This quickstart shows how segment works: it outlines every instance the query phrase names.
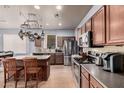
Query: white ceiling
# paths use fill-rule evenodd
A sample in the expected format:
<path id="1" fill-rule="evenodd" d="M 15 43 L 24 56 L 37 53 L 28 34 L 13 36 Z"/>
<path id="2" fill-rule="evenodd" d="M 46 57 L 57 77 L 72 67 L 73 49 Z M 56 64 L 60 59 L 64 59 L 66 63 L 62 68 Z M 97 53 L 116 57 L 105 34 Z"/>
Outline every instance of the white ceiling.
<path id="1" fill-rule="evenodd" d="M 55 18 L 55 16 L 53 16 L 57 13 L 56 6 L 54 5 L 40 5 L 40 9 L 38 10 L 37 10 L 32 6 L 34 5 L 24 5 L 16 6 L 18 5 L 14 6 L 16 5 L 10 6 L 2 6 L 1 4 L 0 9 L 0 28 L 19 28 L 22 23 L 26 20 L 28 12 L 29 13 L 34 13 L 38 15 L 38 20 L 39 18 L 40 24 L 42 24 L 43 25 L 45 29 L 75 29 L 92 6 L 90 5 L 63 5 L 62 8 L 61 12 L 62 14 L 62 18 L 60 19 Z M 62 26 L 58 26 L 59 21 L 60 22 L 62 23 Z M 47 26 L 46 24 L 48 23 L 49 25 Z"/>

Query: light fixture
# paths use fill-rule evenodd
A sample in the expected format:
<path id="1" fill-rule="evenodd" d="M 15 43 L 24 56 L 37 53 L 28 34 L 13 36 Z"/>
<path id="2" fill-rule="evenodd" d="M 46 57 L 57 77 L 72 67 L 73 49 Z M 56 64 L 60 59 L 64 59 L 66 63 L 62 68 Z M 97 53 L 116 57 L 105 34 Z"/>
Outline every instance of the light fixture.
<path id="1" fill-rule="evenodd" d="M 24 20 L 24 23 L 20 25 L 20 30 L 18 34 L 21 39 L 23 40 L 24 37 L 28 37 L 30 41 L 35 41 L 33 40 L 42 38 L 43 39 L 45 35 L 44 31 L 43 30 L 43 26 L 39 24 L 38 20 L 36 16 L 36 14 L 30 13 L 28 15 L 28 20 L 27 18 L 25 22 Z M 34 30 L 35 29 L 40 29 L 42 31 L 41 34 L 35 33 L 37 32 L 33 33 L 29 30 Z"/>
<path id="2" fill-rule="evenodd" d="M 42 30 L 41 35 L 41 39 L 44 39 L 45 34 L 44 31 L 45 30 Z"/>
<path id="3" fill-rule="evenodd" d="M 59 26 L 62 26 L 62 23 L 58 23 Z"/>
<path id="4" fill-rule="evenodd" d="M 50 24 L 46 23 L 47 26 Z"/>
<path id="5" fill-rule="evenodd" d="M 58 10 L 62 10 L 62 6 L 61 5 L 57 5 L 56 8 Z"/>
<path id="6" fill-rule="evenodd" d="M 40 6 L 38 5 L 34 5 L 35 10 L 36 9 L 40 9 Z"/>

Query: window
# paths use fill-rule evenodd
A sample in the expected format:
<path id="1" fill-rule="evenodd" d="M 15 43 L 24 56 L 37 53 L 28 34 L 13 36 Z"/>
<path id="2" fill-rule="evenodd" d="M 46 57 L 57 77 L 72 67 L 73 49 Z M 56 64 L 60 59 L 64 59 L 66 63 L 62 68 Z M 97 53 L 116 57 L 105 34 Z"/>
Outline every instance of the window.
<path id="1" fill-rule="evenodd" d="M 51 49 L 55 49 L 56 47 L 56 35 L 47 35 L 47 48 Z"/>
<path id="2" fill-rule="evenodd" d="M 3 47 L 4 51 L 9 51 L 9 50 L 14 52 L 15 53 L 26 53 L 26 39 L 23 40 L 19 38 L 20 37 L 16 34 L 4 34 L 3 37 Z"/>

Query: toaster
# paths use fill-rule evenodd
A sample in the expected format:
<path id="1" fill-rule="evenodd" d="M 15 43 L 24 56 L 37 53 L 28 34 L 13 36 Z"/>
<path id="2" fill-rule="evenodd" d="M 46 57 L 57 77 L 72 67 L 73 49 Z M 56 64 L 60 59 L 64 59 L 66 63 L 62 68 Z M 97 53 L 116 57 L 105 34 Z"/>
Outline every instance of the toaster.
<path id="1" fill-rule="evenodd" d="M 103 70 L 113 72 L 117 73 L 115 72 L 120 72 L 124 71 L 124 55 L 120 53 L 113 53 L 107 52 L 109 53 L 105 53 L 102 55 L 103 63 Z"/>

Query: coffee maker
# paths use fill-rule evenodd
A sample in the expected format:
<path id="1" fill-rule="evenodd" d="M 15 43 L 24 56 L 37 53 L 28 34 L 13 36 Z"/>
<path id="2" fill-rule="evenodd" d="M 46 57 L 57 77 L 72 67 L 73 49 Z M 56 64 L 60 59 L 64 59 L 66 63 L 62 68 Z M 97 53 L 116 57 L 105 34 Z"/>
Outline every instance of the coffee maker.
<path id="1" fill-rule="evenodd" d="M 107 52 L 102 54 L 103 66 L 103 70 L 113 72 L 117 73 L 115 72 L 120 72 L 124 71 L 124 54 L 118 53 Z"/>

